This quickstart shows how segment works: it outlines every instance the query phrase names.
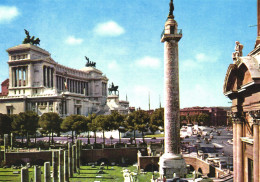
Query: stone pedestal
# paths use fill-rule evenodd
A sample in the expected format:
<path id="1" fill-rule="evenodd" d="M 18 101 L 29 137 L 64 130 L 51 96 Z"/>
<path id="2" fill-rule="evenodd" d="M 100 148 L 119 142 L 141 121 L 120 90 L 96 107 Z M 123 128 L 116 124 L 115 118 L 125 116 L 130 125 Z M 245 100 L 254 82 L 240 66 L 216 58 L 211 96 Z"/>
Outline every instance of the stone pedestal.
<path id="1" fill-rule="evenodd" d="M 169 178 L 173 178 L 174 173 L 179 177 L 185 177 L 186 172 L 187 174 L 186 164 L 185 160 L 182 157 L 182 155 L 170 154 L 163 154 L 160 158 L 159 165 L 159 169 L 161 177 L 162 176 L 166 176 L 167 180 Z"/>

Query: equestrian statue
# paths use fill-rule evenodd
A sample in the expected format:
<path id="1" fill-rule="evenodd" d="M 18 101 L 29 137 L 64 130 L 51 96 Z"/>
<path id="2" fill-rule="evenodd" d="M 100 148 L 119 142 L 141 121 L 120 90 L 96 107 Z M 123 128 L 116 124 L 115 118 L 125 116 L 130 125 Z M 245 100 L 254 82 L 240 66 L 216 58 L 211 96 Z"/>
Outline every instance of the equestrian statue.
<path id="1" fill-rule="evenodd" d="M 114 91 L 114 95 L 119 95 L 118 86 L 114 86 L 113 82 L 112 81 L 112 85 L 108 88 L 109 94 L 110 96 Z"/>

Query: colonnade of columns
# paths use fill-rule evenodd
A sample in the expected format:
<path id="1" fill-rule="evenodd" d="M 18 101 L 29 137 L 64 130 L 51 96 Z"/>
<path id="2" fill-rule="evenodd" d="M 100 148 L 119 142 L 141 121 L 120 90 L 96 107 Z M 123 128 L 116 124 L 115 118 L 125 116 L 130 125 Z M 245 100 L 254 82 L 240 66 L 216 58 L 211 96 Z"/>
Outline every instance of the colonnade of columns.
<path id="1" fill-rule="evenodd" d="M 44 66 L 43 69 L 43 85 L 46 87 L 51 87 L 49 88 L 53 87 L 53 79 L 54 69 L 50 67 Z"/>
<path id="2" fill-rule="evenodd" d="M 244 172 L 246 165 L 244 160 L 244 156 L 243 152 L 244 150 L 243 146 L 243 142 L 241 141 L 241 137 L 246 137 L 242 134 L 244 133 L 243 128 L 244 124 L 243 120 L 239 117 L 235 116 L 237 117 L 233 117 L 233 169 L 234 173 L 233 177 L 235 182 L 241 182 L 245 181 L 247 177 Z M 260 111 L 251 111 L 250 114 L 253 120 L 253 170 L 254 182 L 259 182 L 260 174 L 260 148 L 259 150 L 260 144 L 260 133 L 259 135 L 260 127 Z M 249 168 L 250 167 L 248 165 L 247 168 Z M 247 170 L 249 173 L 249 169 Z"/>
<path id="3" fill-rule="evenodd" d="M 22 66 L 20 67 L 13 67 L 12 70 L 12 87 L 20 87 L 27 86 L 28 84 L 28 67 L 26 66 Z"/>
<path id="4" fill-rule="evenodd" d="M 88 90 L 88 82 L 81 81 L 77 80 L 70 79 L 60 76 L 56 76 L 56 86 L 58 90 L 66 90 L 70 92 L 78 93 L 86 95 L 89 95 Z"/>

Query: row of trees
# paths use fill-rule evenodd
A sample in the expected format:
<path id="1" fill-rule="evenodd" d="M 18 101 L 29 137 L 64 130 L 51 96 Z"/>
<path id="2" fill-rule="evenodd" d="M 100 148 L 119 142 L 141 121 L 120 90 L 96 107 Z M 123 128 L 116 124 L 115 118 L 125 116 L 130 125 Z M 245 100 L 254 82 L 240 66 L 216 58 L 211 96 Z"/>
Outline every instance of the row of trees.
<path id="1" fill-rule="evenodd" d="M 180 116 L 180 120 L 181 124 L 185 123 L 189 124 L 193 124 L 198 123 L 199 125 L 206 126 L 210 126 L 211 122 L 210 124 L 210 117 L 209 115 L 204 113 L 200 113 L 200 114 L 189 115 L 189 114 L 185 116 L 184 115 Z"/>
<path id="2" fill-rule="evenodd" d="M 0 113 L 0 135 L 3 136 L 3 134 L 12 132 L 17 135 L 22 137 L 22 143 L 25 136 L 28 142 L 30 136 L 35 136 L 35 143 L 36 141 L 36 132 L 38 128 L 41 133 L 49 135 L 49 143 L 50 141 L 54 142 L 53 137 L 54 132 L 59 135 L 61 132 L 65 132 L 72 131 L 72 139 L 79 134 L 83 132 L 88 132 L 88 142 L 89 140 L 89 133 L 90 131 L 94 132 L 95 142 L 96 144 L 96 131 L 103 131 L 103 142 L 105 142 L 104 133 L 106 131 L 119 130 L 119 140 L 122 132 L 130 131 L 134 131 L 134 140 L 135 138 L 135 132 L 137 131 L 141 132 L 144 140 L 144 132 L 150 131 L 153 133 L 158 130 L 162 130 L 164 121 L 163 107 L 155 110 L 152 115 L 142 110 L 138 110 L 126 115 L 119 114 L 118 112 L 113 112 L 109 115 L 101 115 L 91 114 L 87 116 L 79 115 L 70 115 L 63 119 L 56 113 L 45 113 L 40 117 L 35 113 L 31 111 L 24 112 L 17 114 L 8 115 Z"/>

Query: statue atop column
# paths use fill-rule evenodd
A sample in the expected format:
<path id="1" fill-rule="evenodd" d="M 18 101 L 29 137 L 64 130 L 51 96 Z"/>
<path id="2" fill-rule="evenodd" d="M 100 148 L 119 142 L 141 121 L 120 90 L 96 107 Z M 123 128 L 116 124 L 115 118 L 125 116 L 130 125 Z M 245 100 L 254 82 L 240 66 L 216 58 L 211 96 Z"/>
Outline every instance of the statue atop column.
<path id="1" fill-rule="evenodd" d="M 236 43 L 235 48 L 235 52 L 232 53 L 232 57 L 234 61 L 237 61 L 239 59 L 237 58 L 243 56 L 242 52 L 243 48 L 243 47 L 242 43 L 241 45 L 239 41 L 234 42 Z"/>
<path id="2" fill-rule="evenodd" d="M 173 13 L 174 9 L 173 0 L 171 0 L 169 4 L 169 8 L 170 6 L 169 11 L 169 15 L 167 16 L 173 16 L 174 18 Z"/>
<path id="3" fill-rule="evenodd" d="M 29 33 L 30 32 L 25 29 L 24 30 L 26 35 L 26 37 L 23 41 L 22 43 L 24 44 L 39 45 L 40 43 L 40 39 L 38 38 L 34 39 L 36 38 L 33 36 L 31 37 Z"/>

